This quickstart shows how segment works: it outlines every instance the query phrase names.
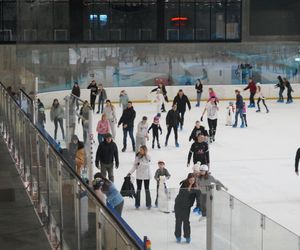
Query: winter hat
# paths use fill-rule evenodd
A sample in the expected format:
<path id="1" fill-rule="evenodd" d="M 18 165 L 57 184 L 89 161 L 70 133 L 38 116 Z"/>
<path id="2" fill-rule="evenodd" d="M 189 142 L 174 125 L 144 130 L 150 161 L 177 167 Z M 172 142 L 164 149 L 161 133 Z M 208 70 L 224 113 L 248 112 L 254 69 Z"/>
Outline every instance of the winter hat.
<path id="1" fill-rule="evenodd" d="M 160 161 L 159 159 L 158 164 L 161 164 L 165 165 L 165 162 L 161 160 Z"/>
<path id="2" fill-rule="evenodd" d="M 105 140 L 107 138 L 112 138 L 112 135 L 109 133 L 105 134 L 104 136 Z"/>
<path id="3" fill-rule="evenodd" d="M 198 172 L 200 172 L 200 167 L 201 163 L 200 162 L 196 162 L 198 163 L 194 164 L 193 169 L 192 167 L 193 171 Z"/>
<path id="4" fill-rule="evenodd" d="M 142 120 L 147 120 L 147 117 L 145 116 L 143 116 Z"/>
<path id="5" fill-rule="evenodd" d="M 75 140 L 79 141 L 78 136 L 74 134 L 73 136 L 72 134 L 71 141 Z"/>
<path id="6" fill-rule="evenodd" d="M 229 102 L 229 105 L 232 106 L 233 104 L 233 102 Z"/>
<path id="7" fill-rule="evenodd" d="M 200 166 L 200 171 L 208 171 L 208 166 L 203 164 L 203 165 Z"/>

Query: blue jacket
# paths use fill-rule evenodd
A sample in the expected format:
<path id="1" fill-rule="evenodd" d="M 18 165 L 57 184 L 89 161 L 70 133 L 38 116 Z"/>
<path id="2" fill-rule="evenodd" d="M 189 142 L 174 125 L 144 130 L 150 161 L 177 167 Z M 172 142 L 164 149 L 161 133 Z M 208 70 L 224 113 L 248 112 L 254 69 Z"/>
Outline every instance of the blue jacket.
<path id="1" fill-rule="evenodd" d="M 243 98 L 239 93 L 236 97 L 236 109 L 243 109 Z"/>
<path id="2" fill-rule="evenodd" d="M 119 191 L 118 191 L 113 183 L 110 185 L 107 192 L 105 192 L 106 197 L 107 197 L 106 201 L 113 207 L 115 207 L 121 203 L 124 200 L 122 196 Z"/>

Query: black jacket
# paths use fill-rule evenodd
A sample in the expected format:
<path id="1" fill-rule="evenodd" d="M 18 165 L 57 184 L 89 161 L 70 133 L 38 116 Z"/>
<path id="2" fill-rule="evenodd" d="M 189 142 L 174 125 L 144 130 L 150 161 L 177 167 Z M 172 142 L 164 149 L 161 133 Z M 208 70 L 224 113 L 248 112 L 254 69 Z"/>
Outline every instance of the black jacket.
<path id="1" fill-rule="evenodd" d="M 181 212 L 190 209 L 194 203 L 195 200 L 198 192 L 199 192 L 196 188 L 192 188 L 189 192 L 188 187 L 185 183 L 186 182 L 180 182 L 181 186 L 178 194 L 176 198 L 175 199 L 175 213 L 176 211 Z"/>
<path id="2" fill-rule="evenodd" d="M 197 82 L 195 85 L 195 89 L 197 90 L 197 93 L 202 93 L 203 91 L 203 86 L 201 82 L 198 86 Z"/>
<path id="3" fill-rule="evenodd" d="M 99 163 L 109 164 L 113 163 L 114 158 L 115 160 L 115 164 L 117 168 L 119 166 L 118 149 L 116 144 L 112 141 L 109 143 L 105 140 L 99 144 L 96 154 L 96 159 L 95 163 L 96 167 L 99 167 Z"/>
<path id="4" fill-rule="evenodd" d="M 95 95 L 95 97 L 98 93 L 98 88 L 96 84 L 94 85 L 90 83 L 88 87 L 87 88 L 91 90 L 90 95 Z"/>
<path id="5" fill-rule="evenodd" d="M 300 148 L 298 148 L 295 159 L 295 172 L 298 172 L 299 161 L 300 157 Z"/>
<path id="6" fill-rule="evenodd" d="M 236 96 L 236 109 L 243 109 L 243 97 L 239 94 L 237 95 Z"/>
<path id="7" fill-rule="evenodd" d="M 152 91 L 151 89 L 151 93 L 154 92 L 156 92 L 159 88 L 162 92 L 162 93 L 164 97 L 167 93 L 166 89 L 164 85 L 163 84 L 161 89 L 158 85 L 158 87 L 153 89 Z"/>
<path id="8" fill-rule="evenodd" d="M 177 106 L 177 110 L 180 112 L 184 112 L 186 109 L 186 105 L 188 105 L 188 108 L 191 109 L 191 105 L 189 100 L 187 96 L 185 95 L 184 95 L 180 98 L 181 97 L 177 94 L 178 95 L 174 98 L 173 102 L 173 106 L 175 103 Z"/>
<path id="9" fill-rule="evenodd" d="M 287 89 L 287 91 L 291 91 L 292 93 L 293 90 L 291 85 L 289 81 L 285 81 L 285 85 Z"/>
<path id="10" fill-rule="evenodd" d="M 133 107 L 129 108 L 126 108 L 123 112 L 121 117 L 118 123 L 118 125 L 122 125 L 121 124 L 125 125 L 126 124 L 128 128 L 133 127 L 134 127 L 134 121 L 136 116 L 136 112 Z"/>
<path id="11" fill-rule="evenodd" d="M 210 160 L 209 157 L 209 150 L 207 142 L 194 142 L 191 146 L 188 156 L 188 163 L 190 163 L 191 157 L 193 154 L 193 163 L 196 164 L 199 160 L 201 163 L 202 164 L 209 164 Z"/>
<path id="12" fill-rule="evenodd" d="M 78 97 L 80 97 L 80 87 L 79 86 L 77 87 L 73 86 L 72 90 L 72 94 Z"/>
<path id="13" fill-rule="evenodd" d="M 161 134 L 162 132 L 162 130 L 160 124 L 158 124 L 152 123 L 149 129 L 148 130 L 148 134 L 149 132 L 152 128 L 153 135 L 158 135 L 158 131 L 160 131 Z"/>
<path id="14" fill-rule="evenodd" d="M 198 127 L 200 128 L 193 127 L 195 128 L 193 129 L 189 138 L 189 141 L 193 140 L 192 139 L 196 141 L 197 140 L 197 136 L 200 134 L 206 136 L 208 136 L 208 133 L 203 126 Z"/>
<path id="15" fill-rule="evenodd" d="M 179 122 L 180 118 L 178 111 L 175 111 L 172 109 L 168 111 L 166 118 L 166 124 L 170 126 L 177 126 Z"/>

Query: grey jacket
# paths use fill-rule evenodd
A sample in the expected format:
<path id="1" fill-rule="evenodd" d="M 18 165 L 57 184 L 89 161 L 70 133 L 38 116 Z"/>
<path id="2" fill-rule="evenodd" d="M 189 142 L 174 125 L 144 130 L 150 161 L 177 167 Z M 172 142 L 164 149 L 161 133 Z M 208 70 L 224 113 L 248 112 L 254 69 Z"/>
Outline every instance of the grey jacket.
<path id="1" fill-rule="evenodd" d="M 50 112 L 50 118 L 52 122 L 55 119 L 63 119 L 64 117 L 64 110 L 59 104 L 58 107 L 56 107 L 52 106 Z"/>
<path id="2" fill-rule="evenodd" d="M 212 175 L 208 174 L 207 176 L 201 176 L 197 177 L 196 184 L 197 182 L 197 186 L 200 190 L 202 194 L 206 194 L 208 192 L 208 188 L 212 183 L 216 185 L 216 189 L 219 190 L 222 188 L 227 189 L 219 180 L 215 179 Z"/>
<path id="3" fill-rule="evenodd" d="M 119 96 L 119 100 L 120 104 L 124 105 L 122 106 L 127 106 L 129 99 L 127 94 L 125 95 L 121 95 Z"/>

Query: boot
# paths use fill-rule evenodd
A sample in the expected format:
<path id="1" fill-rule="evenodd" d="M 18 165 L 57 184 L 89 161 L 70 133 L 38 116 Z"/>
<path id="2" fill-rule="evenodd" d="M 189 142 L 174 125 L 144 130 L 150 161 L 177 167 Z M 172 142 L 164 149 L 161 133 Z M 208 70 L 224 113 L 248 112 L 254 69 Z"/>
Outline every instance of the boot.
<path id="1" fill-rule="evenodd" d="M 176 140 L 175 145 L 177 147 L 179 147 L 179 144 Z"/>
<path id="2" fill-rule="evenodd" d="M 123 147 L 121 151 L 124 152 L 126 151 L 126 147 Z"/>
<path id="3" fill-rule="evenodd" d="M 168 143 L 166 139 L 165 143 L 165 147 L 167 147 Z"/>
<path id="4" fill-rule="evenodd" d="M 257 112 L 261 112 L 259 108 L 258 110 L 255 111 Z"/>
<path id="5" fill-rule="evenodd" d="M 160 149 L 161 148 L 159 142 L 157 145 L 158 149 Z"/>
<path id="6" fill-rule="evenodd" d="M 154 149 L 154 140 L 152 143 L 152 149 Z"/>

